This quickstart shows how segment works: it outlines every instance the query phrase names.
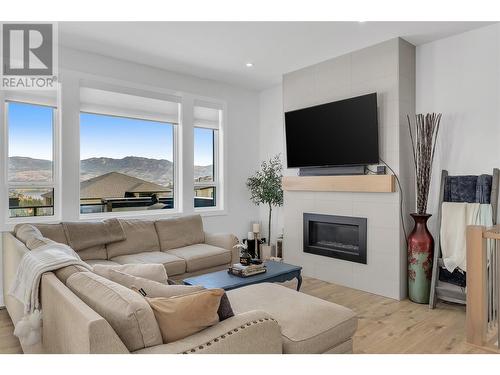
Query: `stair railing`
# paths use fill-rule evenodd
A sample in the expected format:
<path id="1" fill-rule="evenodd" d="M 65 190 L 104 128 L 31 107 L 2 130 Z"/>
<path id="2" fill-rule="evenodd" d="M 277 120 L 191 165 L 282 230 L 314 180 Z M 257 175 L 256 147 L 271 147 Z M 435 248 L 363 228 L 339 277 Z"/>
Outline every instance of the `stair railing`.
<path id="1" fill-rule="evenodd" d="M 466 256 L 467 272 L 466 337 L 467 342 L 481 346 L 487 346 L 496 339 L 496 345 L 500 350 L 500 315 L 498 314 L 500 297 L 500 257 L 499 253 L 500 231 L 500 224 L 488 229 L 483 226 L 467 226 L 467 251 Z"/>

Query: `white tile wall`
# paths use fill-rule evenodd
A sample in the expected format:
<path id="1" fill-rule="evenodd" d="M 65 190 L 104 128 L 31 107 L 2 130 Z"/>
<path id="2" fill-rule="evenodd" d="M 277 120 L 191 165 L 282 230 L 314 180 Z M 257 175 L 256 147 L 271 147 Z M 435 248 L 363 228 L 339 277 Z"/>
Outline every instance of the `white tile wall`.
<path id="1" fill-rule="evenodd" d="M 396 74 L 398 67 L 398 39 L 393 39 L 388 41 L 351 53 L 352 74 L 351 78 L 353 84 L 361 83 Z"/>
<path id="2" fill-rule="evenodd" d="M 289 192 L 285 192 L 284 215 L 284 257 L 287 262 L 301 265 L 305 275 L 397 299 L 405 297 L 406 272 L 404 267 L 406 260 L 403 237 L 401 233 L 399 193 Z M 383 43 L 320 63 L 285 75 L 283 79 L 283 104 L 286 111 L 373 92 L 378 92 L 380 156 L 398 173 L 401 161 L 406 166 L 408 159 L 400 155 L 409 151 L 407 142 L 402 142 L 401 109 L 414 108 L 414 47 L 397 38 Z M 305 212 L 368 218 L 367 239 L 367 261 L 366 265 L 311 254 L 303 253 L 303 226 L 302 215 Z M 403 182 L 404 190 L 411 190 L 405 184 L 410 180 L 407 173 Z M 286 175 L 294 175 L 296 170 L 287 170 Z M 400 82 L 402 72 L 405 76 L 405 82 Z M 400 104 L 400 98 L 404 98 L 406 105 Z"/>

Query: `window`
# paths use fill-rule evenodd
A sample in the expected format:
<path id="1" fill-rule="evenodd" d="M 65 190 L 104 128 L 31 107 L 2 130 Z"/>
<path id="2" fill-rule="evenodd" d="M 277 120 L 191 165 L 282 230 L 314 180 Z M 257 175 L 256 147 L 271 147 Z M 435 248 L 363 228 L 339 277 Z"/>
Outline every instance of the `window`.
<path id="1" fill-rule="evenodd" d="M 64 220 L 91 219 L 106 217 L 139 217 L 168 215 L 196 211 L 210 215 L 223 213 L 225 206 L 224 142 L 225 137 L 224 104 L 218 101 L 141 85 L 120 86 L 115 80 L 94 81 L 94 76 L 86 75 L 72 83 L 70 89 L 58 91 L 16 92 L 0 92 L 0 125 L 2 132 L 0 147 L 2 155 L 0 167 L 0 194 L 4 196 L 0 203 L 3 212 L 0 216 L 0 226 L 6 230 L 21 222 L 52 222 Z M 63 132 L 60 120 L 59 103 L 67 104 Z M 180 120 L 182 102 L 185 103 L 183 125 Z M 190 176 L 188 181 L 179 177 Z M 185 199 L 192 203 L 185 206 Z M 72 92 L 78 89 L 76 97 Z"/>
<path id="2" fill-rule="evenodd" d="M 194 111 L 194 208 L 218 207 L 218 186 L 220 178 L 219 167 L 219 134 L 221 114 L 222 111 L 218 109 L 199 106 L 195 106 Z"/>
<path id="3" fill-rule="evenodd" d="M 92 89 L 86 89 L 92 91 L 81 93 L 84 102 L 80 116 L 80 214 L 87 214 L 109 212 L 117 212 L 174 209 L 175 205 L 175 123 L 169 122 L 172 118 L 159 111 L 173 109 L 177 115 L 178 104 Z M 93 100 L 100 97 L 99 106 L 85 104 L 90 96 Z M 103 105 L 107 100 L 113 102 L 114 106 Z M 138 107 L 140 102 L 140 111 L 133 109 Z M 159 108 L 152 110 L 154 106 Z"/>
<path id="4" fill-rule="evenodd" d="M 5 102 L 8 137 L 8 180 L 9 218 L 41 216 L 54 216 L 55 171 L 54 166 L 54 139 L 55 107 L 10 101 Z"/>

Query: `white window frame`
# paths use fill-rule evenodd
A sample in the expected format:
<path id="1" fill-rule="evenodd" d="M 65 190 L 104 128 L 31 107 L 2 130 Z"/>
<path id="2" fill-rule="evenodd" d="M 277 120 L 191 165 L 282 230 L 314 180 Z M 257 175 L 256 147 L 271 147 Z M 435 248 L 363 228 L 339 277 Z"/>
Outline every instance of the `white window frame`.
<path id="1" fill-rule="evenodd" d="M 195 213 L 206 214 L 222 214 L 226 212 L 226 199 L 224 186 L 225 168 L 226 165 L 224 156 L 224 152 L 226 148 L 225 141 L 225 121 L 227 112 L 225 103 L 213 101 L 196 99 L 193 107 L 203 107 L 215 109 L 219 111 L 219 123 L 215 124 L 209 121 L 203 121 L 194 119 L 192 136 L 194 142 L 194 128 L 200 128 L 216 130 L 214 134 L 214 174 L 212 182 L 193 182 L 193 198 L 192 203 Z M 216 205 L 211 207 L 194 207 L 194 189 L 202 187 L 215 187 L 215 193 Z"/>
<path id="2" fill-rule="evenodd" d="M 193 192 L 198 188 L 213 187 L 215 190 L 215 195 L 216 205 L 209 207 L 194 207 L 194 200 L 196 196 L 193 197 L 193 206 L 196 211 L 203 211 L 207 210 L 220 209 L 218 196 L 219 192 L 218 188 L 219 184 L 219 162 L 218 158 L 219 152 L 219 129 L 208 129 L 213 131 L 213 181 L 199 182 L 193 181 L 194 185 Z M 194 129 L 207 129 L 207 128 L 202 127 L 194 125 L 193 130 L 193 138 L 194 136 Z"/>
<path id="3" fill-rule="evenodd" d="M 180 181 L 180 161 L 182 157 L 181 150 L 179 146 L 179 128 L 181 125 L 180 117 L 181 111 L 181 103 L 180 98 L 173 96 L 164 96 L 158 93 L 148 92 L 141 90 L 137 91 L 131 88 L 126 88 L 119 86 L 109 86 L 104 83 L 90 82 L 86 82 L 83 87 L 95 87 L 107 91 L 127 94 L 131 95 L 158 98 L 159 94 L 161 100 L 177 103 L 178 111 L 177 122 L 158 119 L 156 115 L 150 116 L 146 113 L 142 116 L 132 112 L 128 113 L 122 110 L 116 111 L 115 115 L 109 108 L 104 109 L 99 106 L 86 105 L 80 108 L 78 116 L 79 122 L 79 144 L 81 148 L 80 133 L 81 135 L 80 114 L 85 113 L 148 121 L 162 122 L 166 124 L 170 124 L 173 128 L 173 186 L 174 208 L 171 209 L 119 211 L 82 214 L 80 210 L 80 183 L 78 183 L 78 213 L 80 220 L 93 220 L 114 217 L 122 218 L 147 217 L 160 217 L 177 215 L 182 212 L 181 207 L 182 191 Z M 79 177 L 81 172 L 81 150 L 79 150 Z"/>
<path id="4" fill-rule="evenodd" d="M 60 113 L 56 99 L 30 93 L 18 92 L 5 93 L 1 101 L 3 113 L 3 127 L 2 131 L 4 140 L 2 169 L 3 171 L 3 188 L 1 192 L 5 199 L 6 203 L 3 209 L 3 222 L 8 226 L 26 222 L 35 223 L 47 223 L 60 221 L 61 215 L 61 192 L 60 169 Z M 52 139 L 52 182 L 9 182 L 9 138 L 8 103 L 18 103 L 49 107 L 53 108 Z M 9 200 L 8 198 L 9 190 L 13 188 L 53 188 L 53 215 L 43 216 L 10 217 L 9 212 Z"/>
<path id="5" fill-rule="evenodd" d="M 203 216 L 219 216 L 228 214 L 228 203 L 225 179 L 227 175 L 227 126 L 228 110 L 226 101 L 212 97 L 201 96 L 162 87 L 68 70 L 63 72 L 65 80 L 58 83 L 59 87 L 56 94 L 31 91 L 0 91 L 0 156 L 4 157 L 0 165 L 0 198 L 0 225 L 0 230 L 12 230 L 15 224 L 28 222 L 35 223 L 52 223 L 67 220 L 93 221 L 111 217 L 118 217 L 159 219 L 169 217 L 177 217 L 195 212 Z M 153 98 L 178 103 L 178 121 L 174 128 L 174 210 L 154 210 L 85 214 L 80 214 L 80 149 L 80 130 L 79 117 L 82 104 L 78 97 L 81 87 L 90 87 L 120 93 Z M 8 205 L 8 127 L 5 100 L 24 102 L 37 105 L 47 105 L 57 108 L 54 115 L 53 146 L 53 162 L 54 216 L 49 216 L 9 218 Z M 194 187 L 192 158 L 193 158 L 194 123 L 192 114 L 195 106 L 216 108 L 222 111 L 219 121 L 217 159 L 215 166 L 217 179 L 216 194 L 216 207 L 201 207 L 194 209 Z M 66 123 L 62 133 L 62 118 Z M 33 184 L 29 187 L 38 187 Z M 62 170 L 63 164 L 66 169 Z"/>

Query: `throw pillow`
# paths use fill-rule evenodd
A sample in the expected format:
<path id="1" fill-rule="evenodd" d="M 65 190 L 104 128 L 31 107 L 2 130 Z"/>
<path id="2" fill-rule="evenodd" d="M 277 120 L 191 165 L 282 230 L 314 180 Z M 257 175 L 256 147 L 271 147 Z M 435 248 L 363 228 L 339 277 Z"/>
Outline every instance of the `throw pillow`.
<path id="1" fill-rule="evenodd" d="M 220 304 L 217 313 L 219 317 L 219 321 L 223 321 L 229 318 L 234 316 L 234 313 L 231 305 L 226 293 L 224 291 L 224 293 L 221 298 Z"/>
<path id="2" fill-rule="evenodd" d="M 27 239 L 26 244 L 25 244 L 28 249 L 33 250 L 39 247 L 45 246 L 51 244 L 55 244 L 56 242 L 42 236 L 33 236 Z"/>
<path id="3" fill-rule="evenodd" d="M 165 343 L 173 342 L 192 335 L 219 322 L 217 313 L 224 290 L 220 289 L 208 289 L 189 294 L 167 298 L 162 297 L 156 298 L 146 298 L 153 311 L 162 335 L 163 341 Z"/>
<path id="4" fill-rule="evenodd" d="M 93 268 L 94 273 L 95 273 L 110 280 L 110 271 L 115 270 L 131 275 L 142 278 L 155 281 L 163 284 L 167 284 L 168 277 L 165 269 L 162 264 L 136 264 L 114 265 L 102 265 L 96 264 Z"/>
<path id="5" fill-rule="evenodd" d="M 30 224 L 19 224 L 15 226 L 14 231 L 17 239 L 18 239 L 25 244 L 28 240 L 29 239 L 33 237 L 44 237 L 41 233 L 37 228 Z"/>
<path id="6" fill-rule="evenodd" d="M 136 277 L 114 269 L 109 270 L 109 279 L 119 284 L 134 290 L 146 297 L 154 298 L 159 297 L 165 297 L 167 298 L 175 296 L 188 294 L 197 291 L 204 290 L 204 286 L 195 286 L 172 284 L 166 285 L 158 283 L 154 281 L 145 279 L 140 277 Z M 223 293 L 217 313 L 220 321 L 226 320 L 234 315 L 231 304 L 225 292 Z"/>
<path id="7" fill-rule="evenodd" d="M 66 282 L 69 289 L 91 308 L 100 315 L 108 322 L 118 335 L 129 351 L 133 351 L 161 344 L 162 338 L 158 325 L 152 310 L 148 303 L 139 295 L 131 290 L 91 272 L 77 272 L 70 275 Z"/>
<path id="8" fill-rule="evenodd" d="M 137 277 L 111 268 L 109 271 L 109 279 L 119 284 L 131 289 L 135 289 L 144 296 L 153 298 L 158 297 L 165 297 L 167 298 L 191 293 L 205 289 L 201 286 L 175 285 L 167 285 L 151 280 L 146 279 L 141 277 Z"/>
<path id="9" fill-rule="evenodd" d="M 88 272 L 88 269 L 85 268 L 79 265 L 71 265 L 55 270 L 54 272 L 57 278 L 66 285 L 67 283 L 68 278 L 75 273 L 80 272 Z"/>

